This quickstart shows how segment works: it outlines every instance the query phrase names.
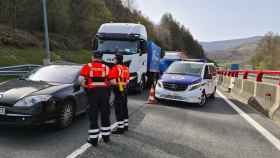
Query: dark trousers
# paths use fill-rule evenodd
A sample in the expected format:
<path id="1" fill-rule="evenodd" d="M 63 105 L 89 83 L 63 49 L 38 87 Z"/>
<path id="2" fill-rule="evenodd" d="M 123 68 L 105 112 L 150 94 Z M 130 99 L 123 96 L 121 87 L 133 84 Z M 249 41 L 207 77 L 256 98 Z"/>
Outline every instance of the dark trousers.
<path id="1" fill-rule="evenodd" d="M 125 125 L 129 126 L 128 125 L 128 117 L 127 100 L 127 96 L 126 89 L 124 92 L 120 92 L 118 88 L 119 87 L 114 87 L 113 89 L 115 96 L 114 101 L 114 105 L 118 127 L 120 129 L 124 129 Z"/>
<path id="2" fill-rule="evenodd" d="M 124 103 L 123 110 L 124 114 L 123 112 L 124 122 L 124 126 L 127 127 L 128 127 L 128 121 L 129 117 L 128 108 L 128 104 L 127 91 L 125 91 L 124 96 Z"/>
<path id="3" fill-rule="evenodd" d="M 111 134 L 110 119 L 110 114 L 109 95 L 109 89 L 107 88 L 95 88 L 93 89 L 88 89 L 87 92 L 89 104 L 89 107 L 88 112 L 90 121 L 89 138 L 89 139 L 97 142 L 98 138 L 100 132 L 102 136 L 104 138 L 109 138 L 110 134 Z M 101 128 L 99 129 L 98 121 L 99 115 L 100 113 L 101 115 Z"/>

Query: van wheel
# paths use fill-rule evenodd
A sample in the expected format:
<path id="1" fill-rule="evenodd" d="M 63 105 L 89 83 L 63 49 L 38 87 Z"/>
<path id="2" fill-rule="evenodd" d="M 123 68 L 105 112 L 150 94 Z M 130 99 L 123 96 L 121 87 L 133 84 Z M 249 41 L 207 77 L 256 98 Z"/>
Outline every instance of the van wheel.
<path id="1" fill-rule="evenodd" d="M 203 93 L 201 97 L 201 99 L 199 103 L 198 102 L 199 106 L 201 106 L 202 107 L 206 105 L 207 99 L 207 97 L 205 93 Z"/>
<path id="2" fill-rule="evenodd" d="M 68 101 L 66 101 L 62 107 L 59 113 L 59 116 L 57 120 L 57 127 L 62 129 L 70 126 L 72 123 L 74 119 L 74 115 L 75 113 L 74 108 L 74 104 L 72 102 Z"/>
<path id="3" fill-rule="evenodd" d="M 211 99 L 215 99 L 216 90 L 216 86 L 214 90 L 214 91 L 210 96 L 209 98 Z"/>

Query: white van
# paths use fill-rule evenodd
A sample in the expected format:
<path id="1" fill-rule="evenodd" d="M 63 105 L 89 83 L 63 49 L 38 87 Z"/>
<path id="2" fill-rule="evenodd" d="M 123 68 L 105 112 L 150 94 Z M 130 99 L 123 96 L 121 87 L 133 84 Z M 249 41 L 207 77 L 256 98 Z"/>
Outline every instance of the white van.
<path id="1" fill-rule="evenodd" d="M 168 100 L 181 101 L 191 103 L 196 103 L 200 105 L 200 106 L 204 106 L 207 102 L 207 98 L 215 98 L 216 88 L 217 88 L 216 75 L 216 69 L 214 63 L 207 63 L 202 60 L 191 60 L 187 61 L 177 61 L 170 65 L 170 66 L 166 71 L 161 77 L 158 82 L 156 86 L 156 98 L 160 100 L 161 99 Z"/>

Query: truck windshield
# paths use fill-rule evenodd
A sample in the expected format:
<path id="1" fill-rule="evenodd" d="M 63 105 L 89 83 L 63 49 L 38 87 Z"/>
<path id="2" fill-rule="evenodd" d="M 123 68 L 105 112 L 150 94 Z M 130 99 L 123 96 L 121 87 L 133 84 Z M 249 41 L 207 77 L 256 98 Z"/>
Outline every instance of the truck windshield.
<path id="1" fill-rule="evenodd" d="M 174 63 L 167 69 L 166 73 L 171 74 L 187 74 L 196 75 L 200 75 L 203 68 L 203 64 L 199 63 Z"/>
<path id="2" fill-rule="evenodd" d="M 124 41 L 108 40 L 99 40 L 98 45 L 98 50 L 103 51 L 109 53 L 115 53 L 115 52 L 118 48 L 119 52 L 121 52 L 125 54 L 133 54 L 137 53 L 138 46 L 138 42 L 136 41 Z"/>

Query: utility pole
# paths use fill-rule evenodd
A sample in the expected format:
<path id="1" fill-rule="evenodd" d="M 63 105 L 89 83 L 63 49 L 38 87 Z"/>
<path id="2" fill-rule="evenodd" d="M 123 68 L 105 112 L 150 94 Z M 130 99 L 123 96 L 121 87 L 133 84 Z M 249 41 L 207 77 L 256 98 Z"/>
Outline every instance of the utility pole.
<path id="1" fill-rule="evenodd" d="M 43 9 L 44 21 L 44 31 L 45 47 L 45 55 L 43 60 L 43 64 L 45 65 L 49 65 L 51 62 L 51 55 L 49 45 L 49 41 L 48 28 L 48 24 L 47 9 L 47 0 L 42 0 Z"/>

